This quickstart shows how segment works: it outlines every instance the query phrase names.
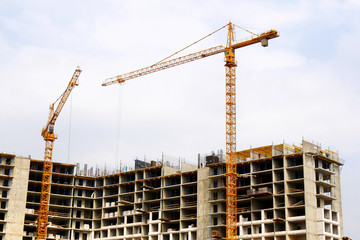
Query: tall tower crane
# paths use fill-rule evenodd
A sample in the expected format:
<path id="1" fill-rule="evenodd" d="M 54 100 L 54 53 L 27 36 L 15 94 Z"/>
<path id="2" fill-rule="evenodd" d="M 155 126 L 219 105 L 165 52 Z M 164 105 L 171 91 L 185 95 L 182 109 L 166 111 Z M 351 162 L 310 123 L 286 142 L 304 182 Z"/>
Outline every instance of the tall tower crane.
<path id="1" fill-rule="evenodd" d="M 40 207 L 38 212 L 37 225 L 37 231 L 36 240 L 45 240 L 47 231 L 48 219 L 48 206 L 50 187 L 51 175 L 52 157 L 53 145 L 54 141 L 57 137 L 54 133 L 54 126 L 57 119 L 61 111 L 73 88 L 78 85 L 78 79 L 80 74 L 82 70 L 78 67 L 77 67 L 66 89 L 56 101 L 50 105 L 50 112 L 48 121 L 45 126 L 42 130 L 41 134 L 45 141 L 45 148 L 44 161 L 42 183 L 41 193 L 40 200 Z M 55 103 L 60 99 L 56 109 L 54 107 Z"/>
<path id="2" fill-rule="evenodd" d="M 107 86 L 117 83 L 121 84 L 128 80 L 155 72 L 183 64 L 220 53 L 225 53 L 226 82 L 226 209 L 226 240 L 235 240 L 237 233 L 236 223 L 237 197 L 236 186 L 237 180 L 236 157 L 234 153 L 236 152 L 236 76 L 235 69 L 237 65 L 235 59 L 235 50 L 250 45 L 261 42 L 263 47 L 268 47 L 268 40 L 279 36 L 276 30 L 272 30 L 259 34 L 255 34 L 249 39 L 236 43 L 235 44 L 234 26 L 231 22 L 226 25 L 228 28 L 227 42 L 225 47 L 221 45 L 183 56 L 165 61 L 169 57 L 159 62 L 147 67 L 107 79 L 102 83 L 102 86 Z M 216 32 L 222 28 L 215 31 Z"/>

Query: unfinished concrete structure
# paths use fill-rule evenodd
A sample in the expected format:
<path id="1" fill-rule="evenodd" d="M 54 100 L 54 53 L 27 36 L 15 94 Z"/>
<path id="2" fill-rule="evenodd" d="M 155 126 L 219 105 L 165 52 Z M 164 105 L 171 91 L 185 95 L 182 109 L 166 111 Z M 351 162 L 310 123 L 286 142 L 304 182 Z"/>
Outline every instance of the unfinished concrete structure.
<path id="1" fill-rule="evenodd" d="M 302 147 L 290 146 L 284 144 L 261 147 L 237 152 L 238 162 L 237 204 L 238 210 L 238 233 L 240 239 L 268 240 L 272 239 L 283 240 L 314 239 L 321 240 L 329 240 L 340 239 L 342 234 L 342 217 L 340 187 L 340 168 L 342 164 L 337 153 L 327 150 L 322 150 L 320 146 L 303 141 Z M 221 236 L 225 236 L 225 213 L 226 209 L 225 192 L 225 163 L 208 164 L 210 175 L 209 197 L 212 211 L 210 227 Z"/>
<path id="2" fill-rule="evenodd" d="M 78 165 L 59 163 L 53 163 L 49 215 L 48 239 L 67 239 L 96 240 L 100 239 L 173 240 L 199 240 L 224 237 L 226 228 L 225 171 L 225 163 L 221 154 L 213 154 L 199 160 L 198 167 L 183 163 L 181 168 L 167 166 L 161 162 L 151 162 L 135 161 L 135 170 L 109 174 L 84 167 L 81 171 Z M 340 168 L 342 164 L 337 153 L 322 148 L 304 140 L 301 147 L 291 146 L 284 144 L 266 146 L 237 152 L 238 168 L 237 200 L 238 214 L 238 239 L 267 240 L 296 240 L 300 239 L 319 240 L 333 240 L 340 239 L 342 235 L 342 221 L 340 183 Z M 0 188 L 1 192 L 0 225 L 0 239 L 16 239 L 33 240 L 36 229 L 36 213 L 39 206 L 43 161 L 19 157 L 9 154 L 0 154 Z"/>

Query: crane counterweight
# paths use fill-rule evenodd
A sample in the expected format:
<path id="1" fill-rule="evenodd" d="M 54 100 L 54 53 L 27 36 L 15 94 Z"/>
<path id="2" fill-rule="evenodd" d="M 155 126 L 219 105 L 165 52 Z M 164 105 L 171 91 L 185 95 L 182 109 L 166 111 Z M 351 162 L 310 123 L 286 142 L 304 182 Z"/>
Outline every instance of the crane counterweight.
<path id="1" fill-rule="evenodd" d="M 268 40 L 269 39 L 265 38 L 261 40 L 261 45 L 264 47 L 268 47 Z"/>

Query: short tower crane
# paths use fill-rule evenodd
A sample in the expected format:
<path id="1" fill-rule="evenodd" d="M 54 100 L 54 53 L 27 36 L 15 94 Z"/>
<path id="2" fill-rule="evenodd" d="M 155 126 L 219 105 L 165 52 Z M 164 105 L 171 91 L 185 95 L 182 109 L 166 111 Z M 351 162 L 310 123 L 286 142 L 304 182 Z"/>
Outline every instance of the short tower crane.
<path id="1" fill-rule="evenodd" d="M 50 105 L 50 112 L 48 121 L 43 129 L 41 134 L 45 141 L 45 148 L 44 161 L 41 192 L 40 201 L 40 206 L 38 212 L 37 225 L 37 229 L 36 240 L 44 240 L 46 239 L 48 220 L 48 206 L 50 189 L 51 175 L 52 157 L 53 145 L 54 141 L 57 137 L 54 133 L 54 126 L 57 119 L 61 111 L 73 88 L 78 85 L 78 79 L 80 74 L 82 70 L 78 67 L 77 67 L 66 89 L 62 94 L 55 102 Z M 54 107 L 55 103 L 60 99 L 56 109 Z"/>

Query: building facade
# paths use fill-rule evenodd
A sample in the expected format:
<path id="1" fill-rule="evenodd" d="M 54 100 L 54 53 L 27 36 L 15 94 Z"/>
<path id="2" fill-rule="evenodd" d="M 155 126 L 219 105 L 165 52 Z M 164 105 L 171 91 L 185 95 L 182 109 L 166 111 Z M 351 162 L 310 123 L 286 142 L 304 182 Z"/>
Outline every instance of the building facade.
<path id="1" fill-rule="evenodd" d="M 225 237 L 226 223 L 226 164 L 222 154 L 213 154 L 199 160 L 198 167 L 183 163 L 181 168 L 171 167 L 162 162 L 147 163 L 136 160 L 134 170 L 109 174 L 86 168 L 80 169 L 78 165 L 53 162 L 52 177 L 49 204 L 49 222 L 47 239 L 64 239 L 97 240 L 103 239 L 172 240 L 220 239 Z M 237 199 L 238 239 L 258 240 L 340 240 L 343 232 L 342 223 L 340 173 L 342 164 L 337 153 L 323 149 L 317 145 L 304 141 L 300 147 L 283 144 L 260 147 L 237 152 L 238 166 Z M 40 198 L 43 161 L 0 153 L 0 240 L 35 240 L 37 212 Z"/>

